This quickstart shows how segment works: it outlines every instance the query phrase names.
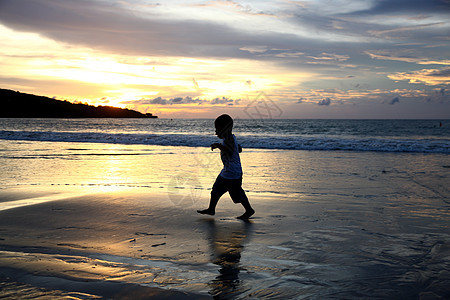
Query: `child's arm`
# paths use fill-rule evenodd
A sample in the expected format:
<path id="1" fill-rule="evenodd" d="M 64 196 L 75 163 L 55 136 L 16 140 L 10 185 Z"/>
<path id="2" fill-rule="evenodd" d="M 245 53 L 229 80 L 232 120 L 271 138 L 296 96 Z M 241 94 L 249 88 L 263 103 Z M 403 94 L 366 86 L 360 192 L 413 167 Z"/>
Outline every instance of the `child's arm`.
<path id="1" fill-rule="evenodd" d="M 211 143 L 211 147 L 210 145 L 212 151 L 217 148 L 221 150 L 222 151 L 224 151 L 228 152 L 229 151 L 229 147 L 222 145 L 224 144 L 218 143 L 213 143 L 212 145 Z"/>
<path id="2" fill-rule="evenodd" d="M 219 148 L 221 150 L 224 148 L 222 144 L 218 143 L 213 143 L 212 145 L 211 143 L 211 147 L 210 145 L 212 151 L 217 148 Z"/>
<path id="3" fill-rule="evenodd" d="M 234 140 L 230 139 L 225 139 L 223 144 L 221 143 L 215 143 L 211 144 L 211 150 L 218 148 L 222 151 L 226 153 L 227 155 L 231 155 L 233 153 L 234 149 Z M 239 144 L 238 147 L 239 152 L 243 151 L 240 145 Z"/>
<path id="4" fill-rule="evenodd" d="M 242 148 L 240 144 L 238 144 L 238 150 L 240 154 L 242 152 Z"/>
<path id="5" fill-rule="evenodd" d="M 215 143 L 211 144 L 211 150 L 217 149 L 217 148 L 221 150 L 221 152 L 223 152 L 227 154 L 227 155 L 231 155 L 233 151 L 233 148 L 229 146 L 231 145 L 225 144 L 226 145 L 219 143 Z"/>

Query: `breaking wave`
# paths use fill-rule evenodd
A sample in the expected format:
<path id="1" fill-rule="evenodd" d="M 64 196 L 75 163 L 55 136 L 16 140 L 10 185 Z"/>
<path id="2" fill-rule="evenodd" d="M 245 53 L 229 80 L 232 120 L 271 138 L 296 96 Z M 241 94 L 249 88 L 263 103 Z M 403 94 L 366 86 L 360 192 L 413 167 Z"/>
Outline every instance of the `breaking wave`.
<path id="1" fill-rule="evenodd" d="M 239 143 L 245 148 L 291 150 L 311 150 L 334 151 L 338 150 L 351 151 L 405 152 L 430 153 L 450 153 L 450 140 L 446 139 L 406 138 L 384 137 L 371 137 L 313 136 L 283 135 L 279 136 L 259 134 L 255 135 L 246 134 L 238 136 Z M 210 134 L 197 134 L 149 133 L 113 133 L 91 132 L 66 132 L 44 131 L 0 131 L 0 139 L 9 140 L 64 142 L 107 143 L 115 144 L 138 145 L 182 146 L 191 147 L 205 147 L 218 140 Z"/>

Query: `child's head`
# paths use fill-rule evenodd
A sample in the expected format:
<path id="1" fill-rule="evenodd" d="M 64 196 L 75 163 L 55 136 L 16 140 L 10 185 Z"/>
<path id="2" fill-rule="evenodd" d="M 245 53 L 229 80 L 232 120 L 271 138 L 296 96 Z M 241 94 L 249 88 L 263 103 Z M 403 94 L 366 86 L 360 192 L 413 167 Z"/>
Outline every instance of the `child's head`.
<path id="1" fill-rule="evenodd" d="M 223 114 L 216 118 L 215 122 L 216 134 L 219 138 L 223 138 L 226 134 L 231 134 L 233 126 L 233 119 L 227 114 Z"/>

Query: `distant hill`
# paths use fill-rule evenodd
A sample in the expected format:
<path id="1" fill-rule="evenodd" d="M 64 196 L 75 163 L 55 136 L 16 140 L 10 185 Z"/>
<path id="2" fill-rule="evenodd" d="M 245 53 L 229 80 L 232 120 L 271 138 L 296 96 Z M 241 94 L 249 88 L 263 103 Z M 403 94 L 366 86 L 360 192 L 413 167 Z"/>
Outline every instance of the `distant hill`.
<path id="1" fill-rule="evenodd" d="M 76 104 L 65 101 L 57 100 L 42 96 L 38 96 L 31 94 L 22 93 L 5 89 L 0 89 L 0 118 L 87 118 L 158 118 L 150 113 L 144 114 L 134 110 L 124 109 L 108 106 L 99 106 L 97 107 L 85 104 Z"/>

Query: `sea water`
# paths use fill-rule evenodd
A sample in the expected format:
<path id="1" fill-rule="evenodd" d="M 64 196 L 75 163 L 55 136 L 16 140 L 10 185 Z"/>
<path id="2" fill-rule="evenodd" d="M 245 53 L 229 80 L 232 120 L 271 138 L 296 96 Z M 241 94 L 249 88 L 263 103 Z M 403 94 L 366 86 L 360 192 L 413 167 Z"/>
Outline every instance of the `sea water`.
<path id="1" fill-rule="evenodd" d="M 60 187 L 94 188 L 103 191 L 124 188 L 144 188 L 163 191 L 196 193 L 198 197 L 208 197 L 208 191 L 222 166 L 219 155 L 209 149 L 210 144 L 219 141 L 214 132 L 213 120 L 204 119 L 0 119 L 0 189 L 16 187 L 50 188 L 54 190 Z M 354 192 L 363 187 L 373 184 L 370 179 L 381 174 L 386 178 L 394 174 L 399 174 L 411 180 L 417 177 L 422 181 L 435 182 L 434 190 L 447 191 L 442 183 L 449 171 L 450 137 L 450 121 L 421 120 L 245 120 L 235 120 L 234 132 L 244 150 L 241 155 L 244 172 L 244 187 L 248 192 L 290 195 L 318 192 L 352 183 Z"/>
<path id="2" fill-rule="evenodd" d="M 422 120 L 286 120 L 264 119 L 259 120 L 241 119 L 235 121 L 234 130 L 239 137 L 240 144 L 245 148 L 262 149 L 321 150 L 332 150 L 396 152 L 439 153 L 450 153 L 450 121 Z M 0 119 L 0 140 L 13 140 L 98 143 L 133 145 L 150 145 L 173 146 L 204 147 L 215 141 L 213 120 L 196 119 L 37 119 Z"/>
<path id="3" fill-rule="evenodd" d="M 0 148 L 1 174 L 0 181 L 2 189 L 18 186 L 51 187 L 91 187 L 105 190 L 123 187 L 140 187 L 176 191 L 187 187 L 200 191 L 208 191 L 221 167 L 220 156 L 210 150 L 209 145 L 219 141 L 214 132 L 213 120 L 204 119 L 0 119 Z M 326 189 L 331 182 L 321 183 L 322 176 L 336 176 L 335 183 L 345 177 L 337 175 L 352 175 L 352 183 L 373 176 L 372 172 L 392 172 L 397 164 L 398 172 L 429 172 L 429 177 L 433 174 L 448 171 L 450 148 L 450 121 L 420 120 L 244 120 L 235 120 L 234 131 L 244 151 L 241 155 L 244 169 L 245 187 L 248 191 L 261 193 L 294 194 Z M 314 151 L 320 155 L 311 155 Z"/>

